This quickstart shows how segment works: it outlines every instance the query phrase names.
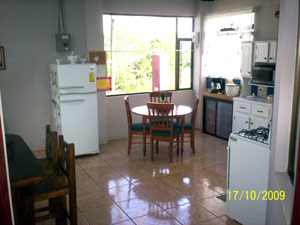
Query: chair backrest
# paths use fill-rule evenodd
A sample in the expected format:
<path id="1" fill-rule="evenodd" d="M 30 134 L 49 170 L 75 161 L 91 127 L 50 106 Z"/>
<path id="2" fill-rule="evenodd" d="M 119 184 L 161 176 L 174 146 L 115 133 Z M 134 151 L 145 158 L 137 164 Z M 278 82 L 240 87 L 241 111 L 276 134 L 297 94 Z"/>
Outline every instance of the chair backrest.
<path id="1" fill-rule="evenodd" d="M 58 167 L 58 149 L 57 136 L 57 132 L 55 131 L 51 131 L 51 129 L 50 125 L 47 125 L 46 128 L 46 158 L 52 160 L 53 162 L 53 169 L 57 169 Z"/>
<path id="2" fill-rule="evenodd" d="M 75 148 L 73 143 L 69 144 L 68 143 L 64 141 L 63 135 L 60 135 L 59 138 L 59 168 L 61 172 L 62 172 L 68 177 L 69 181 L 70 188 L 72 187 L 76 189 L 75 187 L 76 185 L 75 166 Z"/>
<path id="3" fill-rule="evenodd" d="M 172 92 L 168 91 L 158 91 L 154 92 L 150 92 L 150 102 L 153 102 L 160 103 L 162 99 L 161 98 L 161 94 L 165 94 L 165 101 L 166 99 L 168 103 L 171 103 L 172 96 Z"/>
<path id="4" fill-rule="evenodd" d="M 199 102 L 199 96 L 196 95 L 195 97 L 195 101 L 193 109 L 192 117 L 191 120 L 193 130 L 195 128 L 195 124 L 197 113 L 198 106 Z"/>
<path id="5" fill-rule="evenodd" d="M 162 103 L 147 103 L 148 112 L 149 116 L 150 132 L 154 130 L 163 131 L 170 131 L 172 135 L 173 127 L 173 116 L 174 104 Z"/>
<path id="6" fill-rule="evenodd" d="M 131 110 L 130 107 L 129 100 L 128 96 L 125 96 L 124 99 L 126 110 L 127 118 L 128 122 L 128 126 L 129 130 L 131 128 L 132 120 Z"/>
<path id="7" fill-rule="evenodd" d="M 75 161 L 75 147 L 73 143 L 69 144 L 68 143 L 64 141 L 63 135 L 60 135 L 59 138 L 59 173 L 63 173 L 68 178 L 69 188 L 69 214 L 70 224 L 77 224 L 77 206 L 76 187 L 76 182 Z"/>

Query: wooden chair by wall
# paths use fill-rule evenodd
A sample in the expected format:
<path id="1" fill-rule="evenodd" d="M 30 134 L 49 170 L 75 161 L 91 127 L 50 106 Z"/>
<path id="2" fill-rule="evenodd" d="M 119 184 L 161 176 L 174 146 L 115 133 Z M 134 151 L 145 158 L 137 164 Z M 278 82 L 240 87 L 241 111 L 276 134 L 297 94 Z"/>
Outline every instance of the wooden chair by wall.
<path id="1" fill-rule="evenodd" d="M 150 98 L 150 102 L 154 102 L 159 103 L 161 102 L 161 94 L 164 93 L 165 95 L 165 100 L 167 100 L 170 104 L 171 102 L 172 96 L 172 92 L 168 91 L 158 91 L 154 92 L 150 92 L 149 94 Z"/>
<path id="2" fill-rule="evenodd" d="M 39 163 L 44 167 L 48 174 L 52 174 L 58 167 L 58 147 L 57 138 L 58 140 L 57 132 L 55 131 L 51 131 L 51 129 L 50 125 L 47 125 L 46 128 L 46 147 L 45 145 L 46 157 L 44 158 L 38 159 Z"/>
<path id="3" fill-rule="evenodd" d="M 62 134 L 59 138 L 59 146 L 58 169 L 55 173 L 51 175 L 40 183 L 23 189 L 22 192 L 25 203 L 26 220 L 28 224 L 34 224 L 38 222 L 54 218 L 56 219 L 56 224 L 63 225 L 67 225 L 67 219 L 68 217 L 71 225 L 77 225 L 77 210 L 76 187 L 75 162 L 75 153 L 74 144 L 69 144 L 64 141 Z M 49 206 L 36 209 L 34 207 L 34 203 L 41 201 L 46 200 L 51 199 L 55 204 L 53 208 L 53 204 L 49 204 Z M 36 213 L 40 213 L 45 211 L 49 211 L 49 214 L 44 215 L 36 217 Z M 66 196 L 69 195 L 69 211 L 68 213 L 66 203 L 67 205 Z"/>
<path id="4" fill-rule="evenodd" d="M 193 153 L 195 153 L 195 124 L 197 113 L 198 106 L 199 102 L 199 98 L 196 94 L 195 99 L 195 101 L 193 109 L 192 117 L 191 118 L 191 122 L 185 122 L 184 125 L 184 134 L 190 134 L 190 143 Z"/>
<path id="5" fill-rule="evenodd" d="M 132 123 L 132 118 L 131 111 L 130 107 L 129 100 L 128 96 L 125 96 L 124 99 L 126 110 L 128 125 L 128 154 L 130 154 L 132 144 L 136 144 L 140 144 L 142 142 L 135 142 L 133 143 L 132 140 L 133 135 L 142 135 L 143 137 L 143 147 L 144 157 L 146 154 L 146 137 L 149 133 L 150 128 L 148 122 L 146 125 L 146 129 L 144 129 L 143 123 Z"/>
<path id="6" fill-rule="evenodd" d="M 174 118 L 173 116 L 174 104 L 158 103 L 147 103 L 148 111 L 149 115 L 150 133 L 150 148 L 151 160 L 153 160 L 153 140 L 164 141 L 170 142 L 169 143 L 169 158 L 171 163 L 172 161 L 173 140 L 176 138 L 177 140 L 177 154 L 179 151 L 179 137 L 181 133 L 181 131 L 179 127 L 173 126 L 174 121 L 173 123 Z"/>

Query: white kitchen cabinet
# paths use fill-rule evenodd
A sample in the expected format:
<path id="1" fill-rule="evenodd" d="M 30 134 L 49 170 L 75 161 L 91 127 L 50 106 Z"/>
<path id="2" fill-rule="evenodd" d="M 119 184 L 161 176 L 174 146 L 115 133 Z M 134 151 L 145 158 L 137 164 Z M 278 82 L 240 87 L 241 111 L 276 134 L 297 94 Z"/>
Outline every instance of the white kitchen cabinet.
<path id="1" fill-rule="evenodd" d="M 246 43 L 242 43 L 241 52 L 241 69 L 240 67 L 241 76 L 251 76 L 252 62 L 252 57 L 253 50 L 252 52 L 253 47 L 253 43 L 251 42 L 244 42 Z"/>
<path id="2" fill-rule="evenodd" d="M 233 116 L 233 121 L 232 132 L 236 132 L 240 131 L 244 129 L 248 130 L 249 128 L 249 123 L 250 119 L 249 115 L 242 114 L 238 113 L 235 113 Z"/>
<path id="3" fill-rule="evenodd" d="M 250 121 L 250 130 L 253 129 L 255 129 L 261 127 L 269 127 L 270 121 L 269 119 L 265 119 L 254 116 L 251 116 Z"/>
<path id="4" fill-rule="evenodd" d="M 254 62 L 257 63 L 276 63 L 277 45 L 277 41 L 260 41 L 258 42 L 254 42 Z"/>
<path id="5" fill-rule="evenodd" d="M 243 130 L 241 129 L 245 129 L 249 130 L 257 128 L 261 126 L 264 127 L 269 127 L 272 115 L 272 105 L 271 103 L 267 103 L 261 98 L 257 98 L 252 100 L 245 98 L 239 97 L 233 99 L 233 113 L 232 132 L 237 132 Z"/>
<path id="6" fill-rule="evenodd" d="M 269 42 L 255 42 L 254 47 L 255 45 L 255 51 L 254 60 L 255 62 L 266 63 L 268 62 L 269 46 Z"/>
<path id="7" fill-rule="evenodd" d="M 272 41 L 270 42 L 269 51 L 269 62 L 272 63 L 276 63 L 277 47 L 277 41 Z"/>

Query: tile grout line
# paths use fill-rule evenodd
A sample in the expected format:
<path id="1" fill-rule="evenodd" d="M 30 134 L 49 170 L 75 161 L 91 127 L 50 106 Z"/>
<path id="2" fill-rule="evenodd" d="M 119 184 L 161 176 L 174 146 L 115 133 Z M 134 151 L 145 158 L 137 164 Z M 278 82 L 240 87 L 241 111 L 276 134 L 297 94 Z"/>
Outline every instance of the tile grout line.
<path id="1" fill-rule="evenodd" d="M 120 209 L 129 219 L 130 220 L 133 222 L 134 222 L 131 217 L 130 218 L 128 214 L 127 216 L 127 213 L 116 203 L 118 202 L 114 202 L 116 201 L 110 197 L 98 183 L 84 170 L 86 169 L 84 169 L 80 166 L 79 166 L 89 177 L 101 190 L 102 191 L 103 191 L 106 196 Z M 88 221 L 84 215 L 82 212 L 82 215 L 86 221 Z M 123 221 L 119 221 L 118 223 L 124 222 L 127 221 L 127 220 Z M 95 193 L 97 192 L 93 192 L 91 193 Z M 110 163 L 109 166 L 111 166 Z M 121 173 L 120 175 L 122 176 Z M 127 180 L 125 177 L 124 178 Z M 77 208 L 79 209 L 78 206 Z M 81 210 L 80 211 L 81 213 Z"/>

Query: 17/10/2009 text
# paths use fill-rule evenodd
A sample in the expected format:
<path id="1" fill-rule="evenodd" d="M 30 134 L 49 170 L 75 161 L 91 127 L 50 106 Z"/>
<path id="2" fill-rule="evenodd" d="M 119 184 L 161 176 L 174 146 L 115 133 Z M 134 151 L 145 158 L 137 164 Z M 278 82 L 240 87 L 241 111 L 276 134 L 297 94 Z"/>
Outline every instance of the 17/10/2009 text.
<path id="1" fill-rule="evenodd" d="M 258 192 L 258 191 L 251 190 L 253 191 L 244 190 L 242 191 L 228 191 L 228 199 L 231 200 L 242 200 L 242 199 L 258 201 L 256 200 L 284 200 L 285 198 L 285 192 L 283 191 L 272 191 L 262 190 Z"/>

